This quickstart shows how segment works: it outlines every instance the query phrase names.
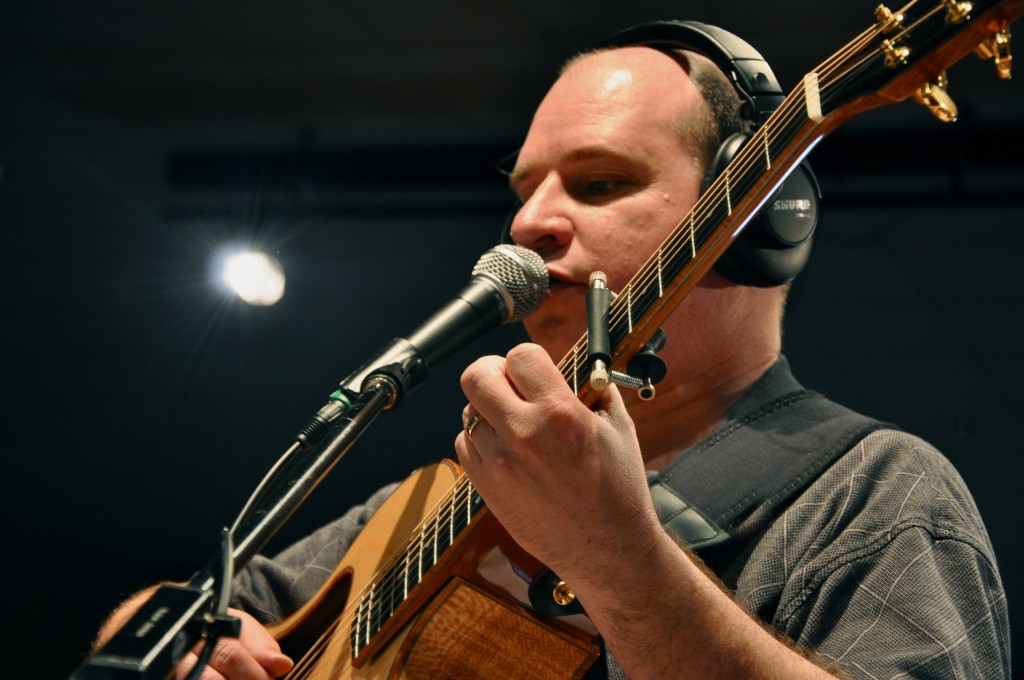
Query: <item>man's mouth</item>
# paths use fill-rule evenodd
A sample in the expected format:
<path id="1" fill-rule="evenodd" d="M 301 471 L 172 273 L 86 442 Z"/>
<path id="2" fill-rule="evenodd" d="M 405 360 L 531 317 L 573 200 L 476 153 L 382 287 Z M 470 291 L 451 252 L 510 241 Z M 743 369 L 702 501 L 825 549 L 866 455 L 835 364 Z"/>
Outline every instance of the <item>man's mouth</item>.
<path id="1" fill-rule="evenodd" d="M 548 287 L 549 295 L 574 286 L 576 285 L 574 282 L 563 279 L 555 275 L 549 273 L 549 278 Z"/>

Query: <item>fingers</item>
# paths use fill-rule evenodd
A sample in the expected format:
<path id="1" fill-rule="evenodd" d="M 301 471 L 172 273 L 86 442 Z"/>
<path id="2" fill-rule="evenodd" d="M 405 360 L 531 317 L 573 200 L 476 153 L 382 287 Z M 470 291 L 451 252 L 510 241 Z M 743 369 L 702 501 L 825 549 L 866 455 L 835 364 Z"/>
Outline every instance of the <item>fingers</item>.
<path id="1" fill-rule="evenodd" d="M 505 375 L 505 359 L 497 356 L 485 356 L 472 363 L 462 374 L 461 382 L 463 390 L 469 402 L 463 414 L 463 423 L 466 428 L 475 413 L 480 413 L 481 417 L 494 419 L 500 415 L 503 407 L 512 397 L 518 398 Z"/>
<path id="2" fill-rule="evenodd" d="M 550 397 L 564 398 L 573 396 L 564 378 L 545 351 L 536 344 L 526 343 L 513 348 L 505 358 L 494 356 L 483 357 L 469 366 L 462 375 L 462 387 L 470 403 L 480 414 L 492 424 L 515 409 L 516 405 L 523 402 L 538 402 Z M 464 425 L 469 423 L 470 416 L 464 415 Z"/>
<path id="3" fill-rule="evenodd" d="M 239 610 L 229 609 L 229 613 L 240 618 L 242 622 L 241 632 L 238 639 L 224 638 L 219 640 L 207 665 L 200 676 L 201 680 L 268 680 L 285 675 L 292 667 L 293 661 L 281 652 L 279 644 L 262 625 L 251 616 Z M 187 677 L 198 659 L 197 651 L 201 646 L 187 655 L 176 670 L 175 677 L 179 680 Z"/>
<path id="4" fill-rule="evenodd" d="M 508 378 L 517 391 L 525 400 L 533 402 L 552 396 L 563 398 L 573 396 L 565 378 L 552 361 L 546 351 L 536 344 L 526 343 L 513 348 L 506 356 L 505 369 Z"/>

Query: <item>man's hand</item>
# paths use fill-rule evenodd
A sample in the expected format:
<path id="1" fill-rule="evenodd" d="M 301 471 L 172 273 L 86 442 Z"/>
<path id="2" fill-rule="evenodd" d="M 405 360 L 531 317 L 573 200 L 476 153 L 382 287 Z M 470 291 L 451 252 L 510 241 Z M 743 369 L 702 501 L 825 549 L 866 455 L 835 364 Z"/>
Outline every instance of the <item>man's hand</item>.
<path id="1" fill-rule="evenodd" d="M 455 442 L 461 465 L 498 519 L 522 547 L 567 579 L 584 570 L 591 574 L 620 560 L 622 553 L 641 554 L 649 550 L 653 538 L 661 530 L 650 499 L 643 462 L 633 424 L 614 385 L 603 392 L 593 411 L 578 400 L 546 352 L 537 345 L 525 344 L 513 348 L 506 357 L 486 356 L 468 367 L 462 377 L 462 387 L 470 403 L 464 415 L 464 423 L 477 412 L 484 418 L 473 430 L 472 438 L 461 432 Z"/>
<path id="2" fill-rule="evenodd" d="M 240 618 L 242 623 L 239 639 L 225 638 L 220 640 L 200 678 L 204 680 L 271 680 L 287 673 L 293 665 L 292 660 L 281 652 L 279 644 L 259 622 L 247 613 L 229 608 L 229 613 Z M 101 629 L 92 648 L 94 652 L 104 646 L 113 636 L 157 590 L 159 586 L 151 586 L 135 594 L 120 605 L 110 616 Z M 184 679 L 195 665 L 201 645 L 197 645 L 178 665 L 175 674 L 177 680 Z"/>
<path id="3" fill-rule="evenodd" d="M 200 676 L 200 680 L 272 680 L 287 673 L 293 665 L 292 660 L 281 652 L 279 644 L 261 624 L 248 614 L 239 610 L 229 609 L 229 614 L 240 618 L 242 622 L 239 638 L 223 638 L 218 641 L 207 666 Z M 176 680 L 182 680 L 187 677 L 197 660 L 201 645 L 195 648 L 179 663 L 175 674 Z"/>

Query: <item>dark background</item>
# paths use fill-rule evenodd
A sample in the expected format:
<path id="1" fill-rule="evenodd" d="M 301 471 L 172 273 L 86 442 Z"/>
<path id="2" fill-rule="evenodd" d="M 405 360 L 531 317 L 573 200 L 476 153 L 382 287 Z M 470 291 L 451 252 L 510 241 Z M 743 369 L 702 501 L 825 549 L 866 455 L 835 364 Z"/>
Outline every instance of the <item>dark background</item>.
<path id="1" fill-rule="evenodd" d="M 4 674 L 13 677 L 65 677 L 80 659 L 105 614 L 128 593 L 159 578 L 185 578 L 214 554 L 218 535 L 306 418 L 323 403 L 335 384 L 391 338 L 408 332 L 466 282 L 473 263 L 497 238 L 511 199 L 493 163 L 517 146 L 560 61 L 616 29 L 655 18 L 690 18 L 720 25 L 746 38 L 765 55 L 786 89 L 872 22 L 872 3 L 608 2 L 334 2 L 158 3 L 46 1 L 8 5 L 0 22 L 0 220 L 4 269 L 4 597 L 9 631 Z M 829 136 L 812 155 L 827 200 L 813 259 L 792 293 L 784 342 L 799 379 L 840 401 L 929 438 L 953 460 L 970 485 L 989 527 L 1013 608 L 1021 594 L 1018 489 L 1021 476 L 1021 273 L 1024 166 L 1014 150 L 1022 140 L 1024 84 L 997 82 L 993 66 L 970 56 L 949 72 L 962 120 L 945 126 L 910 102 L 866 114 Z M 275 540 L 276 547 L 324 522 L 383 483 L 450 452 L 463 402 L 456 379 L 467 361 L 523 339 L 520 329 L 506 326 L 436 369 L 429 382 L 380 419 Z M 287 294 L 276 307 L 250 308 L 228 298 L 209 281 L 210 258 L 227 243 L 260 244 L 279 258 L 288 274 Z"/>

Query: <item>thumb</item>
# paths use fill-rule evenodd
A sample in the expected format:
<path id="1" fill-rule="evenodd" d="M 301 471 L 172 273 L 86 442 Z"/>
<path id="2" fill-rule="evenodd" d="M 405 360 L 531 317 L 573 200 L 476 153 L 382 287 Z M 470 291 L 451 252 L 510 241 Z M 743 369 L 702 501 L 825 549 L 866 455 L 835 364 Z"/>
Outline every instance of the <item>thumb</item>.
<path id="1" fill-rule="evenodd" d="M 598 393 L 598 398 L 594 409 L 618 430 L 635 430 L 634 425 L 617 385 L 613 383 Z"/>
<path id="2" fill-rule="evenodd" d="M 268 630 L 249 614 L 241 610 L 229 609 L 229 613 L 239 617 L 242 621 L 242 630 L 239 638 L 242 643 L 250 652 L 253 658 L 273 677 L 284 676 L 293 667 L 293 661 L 283 653 L 277 640 L 270 634 Z"/>

